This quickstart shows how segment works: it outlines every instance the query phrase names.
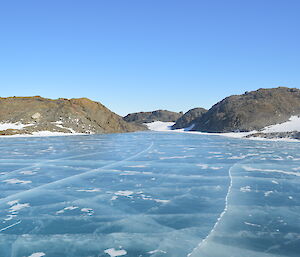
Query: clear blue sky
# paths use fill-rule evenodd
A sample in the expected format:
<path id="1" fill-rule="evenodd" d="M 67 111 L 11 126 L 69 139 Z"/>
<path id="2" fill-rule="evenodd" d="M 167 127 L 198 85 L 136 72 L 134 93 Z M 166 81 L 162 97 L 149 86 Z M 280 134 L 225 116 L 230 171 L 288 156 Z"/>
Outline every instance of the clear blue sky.
<path id="1" fill-rule="evenodd" d="M 218 101 L 231 94 L 238 94 L 255 89 L 281 86 L 300 87 L 300 0 L 293 0 L 164 0 L 35 0 L 13 0 L 0 2 L 0 96 L 22 96 L 39 95 L 51 98 L 87 97 L 99 101 L 118 114 L 124 115 L 130 112 L 164 109 L 183 111 L 199 106 L 208 108 Z"/>

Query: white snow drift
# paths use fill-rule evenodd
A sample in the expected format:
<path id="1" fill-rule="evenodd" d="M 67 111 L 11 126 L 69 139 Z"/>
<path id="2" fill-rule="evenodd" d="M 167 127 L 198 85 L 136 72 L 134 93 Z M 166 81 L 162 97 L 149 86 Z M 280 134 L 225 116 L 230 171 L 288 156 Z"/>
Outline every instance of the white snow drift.
<path id="1" fill-rule="evenodd" d="M 219 135 L 234 138 L 245 138 L 245 137 L 258 132 L 259 131 L 241 132 L 218 133 L 211 133 L 194 131 L 190 131 L 190 130 L 192 126 L 188 128 L 172 130 L 171 128 L 173 124 L 176 124 L 173 122 L 168 122 L 154 121 L 156 122 L 149 123 L 145 123 L 145 124 L 150 130 L 163 132 L 163 131 L 184 133 L 188 133 L 204 135 Z M 269 126 L 261 130 L 261 132 L 265 133 L 280 132 L 291 132 L 296 131 L 300 132 L 300 117 L 296 116 L 291 116 L 289 120 L 283 123 Z M 268 139 L 270 140 L 296 141 L 298 141 L 299 140 L 286 138 L 284 139 Z M 253 137 L 249 139 L 262 140 L 269 140 L 267 139 L 258 137 Z"/>

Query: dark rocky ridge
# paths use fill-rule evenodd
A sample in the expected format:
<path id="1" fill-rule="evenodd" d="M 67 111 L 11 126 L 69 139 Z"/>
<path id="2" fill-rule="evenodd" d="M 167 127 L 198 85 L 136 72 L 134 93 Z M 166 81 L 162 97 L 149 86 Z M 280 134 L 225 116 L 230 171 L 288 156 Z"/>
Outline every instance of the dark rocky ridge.
<path id="1" fill-rule="evenodd" d="M 157 111 L 147 112 L 143 112 L 133 113 L 129 114 L 123 118 L 124 120 L 128 122 L 143 123 L 148 123 L 156 121 L 169 122 L 174 122 L 180 118 L 183 115 L 180 111 L 180 113 L 168 111 L 166 110 L 155 110 Z"/>
<path id="2" fill-rule="evenodd" d="M 118 115 L 112 112 L 100 103 L 92 101 L 86 98 L 72 99 L 64 99 L 62 98 L 55 100 L 48 99 L 37 96 L 35 97 L 16 97 L 0 98 L 0 123 L 15 123 L 19 122 L 23 124 L 33 124 L 21 130 L 10 130 L 1 131 L 0 134 L 4 135 L 21 134 L 31 134 L 32 132 L 43 131 L 61 132 L 68 133 L 72 132 L 81 133 L 114 133 L 129 132 L 146 129 L 143 126 L 127 123 Z"/>
<path id="3" fill-rule="evenodd" d="M 177 120 L 175 124 L 172 127 L 172 129 L 179 129 L 186 128 L 190 127 L 193 123 L 193 121 L 197 118 L 201 117 L 203 114 L 207 112 L 207 110 L 203 108 L 193 108 L 187 112 Z"/>
<path id="4" fill-rule="evenodd" d="M 292 131 L 294 132 L 276 132 L 266 133 L 260 132 L 251 134 L 246 136 L 246 138 L 258 138 L 273 139 L 279 139 L 277 138 L 285 139 L 295 139 L 300 140 L 300 132 L 296 131 Z"/>
<path id="5" fill-rule="evenodd" d="M 261 89 L 243 94 L 230 96 L 217 103 L 203 115 L 194 121 L 195 123 L 193 130 L 207 132 L 223 132 L 259 130 L 267 126 L 280 123 L 286 122 L 291 116 L 300 114 L 300 90 L 295 88 L 278 87 L 280 88 L 265 89 Z"/>

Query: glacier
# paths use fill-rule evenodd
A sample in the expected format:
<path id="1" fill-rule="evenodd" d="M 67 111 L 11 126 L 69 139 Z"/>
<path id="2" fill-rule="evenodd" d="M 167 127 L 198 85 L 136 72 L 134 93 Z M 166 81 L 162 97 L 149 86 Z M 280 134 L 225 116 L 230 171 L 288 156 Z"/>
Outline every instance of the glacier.
<path id="1" fill-rule="evenodd" d="M 0 257 L 34 257 L 38 256 L 57 257 L 102 257 L 117 256 L 140 257 L 253 257 L 299 256 L 300 250 L 300 143 L 265 141 L 257 141 L 216 136 L 165 132 L 137 132 L 124 134 L 63 136 L 59 137 L 0 138 Z"/>

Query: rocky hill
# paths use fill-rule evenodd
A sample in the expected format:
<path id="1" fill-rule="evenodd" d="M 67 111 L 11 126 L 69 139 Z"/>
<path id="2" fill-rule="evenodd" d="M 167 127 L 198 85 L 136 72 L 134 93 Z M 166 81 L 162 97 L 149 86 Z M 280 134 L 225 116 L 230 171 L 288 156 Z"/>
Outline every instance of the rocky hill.
<path id="1" fill-rule="evenodd" d="M 0 98 L 0 124 L 5 127 L 6 124 L 17 124 L 18 129 L 7 129 L 0 131 L 0 135 L 25 134 L 31 134 L 32 132 L 45 131 L 71 133 L 113 133 L 130 132 L 138 130 L 144 130 L 144 127 L 126 122 L 119 116 L 108 109 L 100 103 L 92 101 L 86 98 L 72 99 L 64 99 L 62 98 L 55 100 L 48 99 L 38 96 L 34 97 L 18 97 Z"/>
<path id="2" fill-rule="evenodd" d="M 172 129 L 179 129 L 186 128 L 190 127 L 193 123 L 193 121 L 197 118 L 198 118 L 203 115 L 203 114 L 207 112 L 207 110 L 203 108 L 193 108 L 187 112 L 177 120 L 175 124 L 172 127 Z"/>
<path id="3" fill-rule="evenodd" d="M 157 111 L 147 112 L 141 112 L 128 114 L 128 115 L 124 117 L 124 120 L 128 122 L 143 123 L 148 123 L 156 121 L 170 122 L 174 122 L 180 118 L 180 117 L 184 114 L 180 112 L 180 113 L 168 111 L 166 110 L 155 110 Z"/>
<path id="4" fill-rule="evenodd" d="M 243 94 L 230 96 L 221 101 L 216 104 L 204 114 L 195 120 L 195 126 L 192 130 L 208 132 L 219 132 L 246 131 L 259 130 L 267 126 L 284 122 L 288 120 L 293 115 L 300 115 L 300 89 L 292 88 L 278 87 L 280 88 L 265 89 L 261 89 Z"/>

